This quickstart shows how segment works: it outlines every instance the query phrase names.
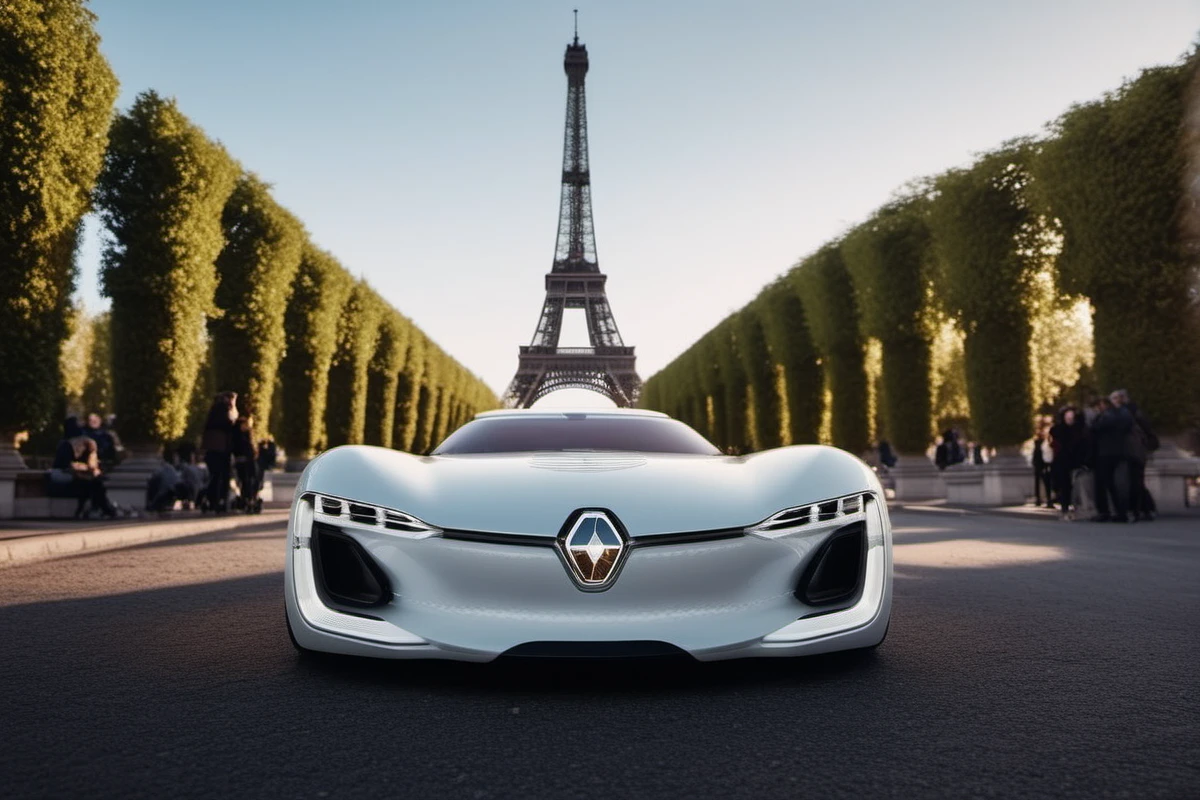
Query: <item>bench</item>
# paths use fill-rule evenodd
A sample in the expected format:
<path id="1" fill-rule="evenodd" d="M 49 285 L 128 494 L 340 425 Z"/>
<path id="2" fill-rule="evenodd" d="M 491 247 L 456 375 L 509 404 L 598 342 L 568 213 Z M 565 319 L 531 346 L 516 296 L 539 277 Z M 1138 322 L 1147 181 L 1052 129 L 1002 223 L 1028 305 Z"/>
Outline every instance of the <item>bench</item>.
<path id="1" fill-rule="evenodd" d="M 13 501 L 13 518 L 73 518 L 79 499 L 71 497 L 49 497 L 47 480 L 45 471 L 28 470 L 14 474 Z"/>

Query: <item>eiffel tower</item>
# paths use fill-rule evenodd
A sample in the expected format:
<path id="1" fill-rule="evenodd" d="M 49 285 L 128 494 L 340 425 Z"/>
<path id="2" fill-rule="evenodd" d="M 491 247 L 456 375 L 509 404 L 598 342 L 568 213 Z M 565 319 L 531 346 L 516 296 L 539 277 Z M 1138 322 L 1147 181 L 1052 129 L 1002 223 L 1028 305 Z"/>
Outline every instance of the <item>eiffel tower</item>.
<path id="1" fill-rule="evenodd" d="M 636 402 L 641 383 L 635 369 L 634 347 L 624 345 L 605 294 L 606 275 L 599 271 L 592 218 L 584 81 L 589 66 L 586 46 L 580 44 L 576 25 L 574 42 L 567 46 L 564 61 L 568 84 L 560 214 L 554 263 L 545 280 L 546 298 L 531 345 L 520 347 L 518 370 L 505 394 L 506 407 L 527 407 L 551 392 L 565 388 L 590 389 L 608 397 L 620 407 L 632 406 Z M 584 309 L 590 347 L 559 347 L 563 309 Z"/>

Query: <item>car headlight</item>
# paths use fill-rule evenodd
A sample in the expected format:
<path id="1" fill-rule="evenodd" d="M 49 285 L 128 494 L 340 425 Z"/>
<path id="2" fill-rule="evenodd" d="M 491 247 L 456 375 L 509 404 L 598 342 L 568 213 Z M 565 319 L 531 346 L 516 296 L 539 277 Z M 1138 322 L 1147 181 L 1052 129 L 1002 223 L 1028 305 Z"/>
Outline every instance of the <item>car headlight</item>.
<path id="1" fill-rule="evenodd" d="M 801 529 L 847 524 L 865 518 L 866 504 L 871 497 L 870 493 L 857 493 L 816 503 L 786 509 L 746 529 L 747 534 L 768 538 L 773 538 L 793 533 Z"/>
<path id="2" fill-rule="evenodd" d="M 442 530 L 411 515 L 397 510 L 315 492 L 308 492 L 302 495 L 301 501 L 311 503 L 314 521 L 340 526 L 387 530 L 411 538 L 426 538 L 440 534 Z"/>

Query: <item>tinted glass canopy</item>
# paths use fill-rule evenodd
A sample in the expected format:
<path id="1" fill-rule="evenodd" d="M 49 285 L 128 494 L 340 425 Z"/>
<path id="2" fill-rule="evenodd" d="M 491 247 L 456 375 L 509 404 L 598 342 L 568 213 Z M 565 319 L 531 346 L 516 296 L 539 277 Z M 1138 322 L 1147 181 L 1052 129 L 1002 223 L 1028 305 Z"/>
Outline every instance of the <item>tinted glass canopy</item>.
<path id="1" fill-rule="evenodd" d="M 475 419 L 451 434 L 431 455 L 449 455 L 547 451 L 607 451 L 707 455 L 720 455 L 720 451 L 692 428 L 679 421 L 661 417 L 572 415 L 560 416 L 503 416 Z"/>

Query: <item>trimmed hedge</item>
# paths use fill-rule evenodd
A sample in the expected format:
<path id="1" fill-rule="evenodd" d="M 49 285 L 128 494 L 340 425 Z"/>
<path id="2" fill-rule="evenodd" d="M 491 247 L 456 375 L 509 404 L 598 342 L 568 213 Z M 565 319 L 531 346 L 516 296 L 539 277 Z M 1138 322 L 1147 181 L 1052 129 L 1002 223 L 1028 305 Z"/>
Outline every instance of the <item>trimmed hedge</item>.
<path id="1" fill-rule="evenodd" d="M 96 202 L 112 240 L 104 250 L 101 275 L 104 294 L 112 299 L 112 343 L 115 404 L 123 440 L 139 448 L 179 438 L 186 429 L 190 397 L 206 347 L 205 320 L 214 310 L 216 275 L 214 263 L 224 244 L 220 216 L 240 171 L 223 147 L 212 141 L 178 109 L 176 102 L 149 91 L 140 94 L 129 111 L 114 118 L 110 144 L 96 190 Z"/>
<path id="2" fill-rule="evenodd" d="M 207 323 L 213 345 L 213 368 L 218 389 L 237 391 L 239 412 L 254 415 L 256 432 L 261 436 L 268 429 L 276 377 L 286 340 L 284 318 L 304 245 L 304 233 L 299 221 L 274 201 L 267 185 L 252 173 L 243 173 L 226 203 L 221 219 L 226 243 L 216 261 L 218 280 L 215 303 L 221 312 Z"/>
<path id="3" fill-rule="evenodd" d="M 379 328 L 378 344 L 368 366 L 368 385 L 364 443 L 385 447 L 392 447 L 394 438 L 396 405 L 401 371 L 406 367 L 412 324 L 398 312 L 389 308 L 384 315 Z"/>
<path id="4" fill-rule="evenodd" d="M 792 284 L 784 277 L 765 287 L 752 307 L 761 321 L 773 362 L 782 366 L 788 423 L 787 440 L 789 444 L 817 443 L 823 402 L 822 391 L 823 385 L 819 356 L 809 333 L 803 305 Z"/>
<path id="5" fill-rule="evenodd" d="M 329 382 L 325 421 L 329 447 L 350 444 L 360 444 L 364 441 L 367 397 L 368 365 L 375 351 L 385 307 L 384 303 L 365 281 L 359 280 L 355 284 L 338 318 L 337 333 L 337 344 L 329 371 Z"/>
<path id="6" fill-rule="evenodd" d="M 1030 179 L 1026 166 L 1033 150 L 1030 142 L 1018 142 L 980 157 L 971 168 L 950 171 L 935 179 L 936 197 L 929 207 L 929 220 L 937 259 L 936 288 L 941 301 L 958 322 L 965 335 L 964 356 L 972 427 L 976 439 L 992 447 L 1015 446 L 1028 439 L 1034 410 L 1031 394 L 1030 344 L 1030 288 L 1042 256 L 1031 233 L 1036 221 L 1023 194 Z"/>
<path id="7" fill-rule="evenodd" d="M 399 374 L 396 401 L 396 409 L 393 436 L 393 446 L 398 449 L 410 452 L 416 452 L 414 448 L 418 428 L 420 395 L 425 377 L 427 339 L 423 333 L 414 326 L 411 332 L 404 368 Z"/>
<path id="8" fill-rule="evenodd" d="M 1073 107 L 1050 126 L 1051 135 L 1032 164 L 1036 191 L 1046 210 L 1062 224 L 1062 252 L 1058 260 L 1060 286 L 1066 293 L 1087 295 L 1094 306 L 1095 373 L 1105 390 L 1125 387 L 1160 430 L 1176 434 L 1195 422 L 1200 394 L 1200 332 L 1191 295 L 1197 277 L 1193 260 L 1188 257 L 1180 228 L 1186 199 L 1183 131 L 1189 86 L 1196 80 L 1197 55 L 1183 64 L 1144 70 L 1139 77 L 1097 101 Z"/>
<path id="9" fill-rule="evenodd" d="M 103 162 L 117 81 L 100 51 L 93 15 L 80 0 L 6 0 L 0 7 L 0 176 L 0 299 L 0 398 L 0 432 L 10 436 L 3 446 L 12 446 L 11 433 L 48 424 L 62 402 L 58 355 L 68 328 L 76 273 L 74 256 L 81 217 L 89 209 L 89 196 Z"/>
<path id="10" fill-rule="evenodd" d="M 811 340 L 821 356 L 821 366 L 833 398 L 831 410 L 832 444 L 856 454 L 864 452 L 869 446 L 868 398 L 867 379 L 864 364 L 864 339 L 860 331 L 858 306 L 850 276 L 837 241 L 825 246 L 804 260 L 785 277 L 800 298 Z M 824 381 L 819 390 L 823 399 Z"/>
<path id="11" fill-rule="evenodd" d="M 410 451 L 419 454 L 427 454 L 434 444 L 432 440 L 436 421 L 439 388 L 444 378 L 443 374 L 441 352 L 437 346 L 426 338 L 424 376 L 419 389 L 419 393 L 416 405 L 416 431 Z"/>
<path id="12" fill-rule="evenodd" d="M 290 301 L 285 314 L 286 354 L 280 366 L 283 394 L 288 403 L 279 440 L 292 458 L 305 459 L 315 455 L 326 446 L 325 414 L 331 362 L 338 343 L 338 321 L 354 286 L 353 280 L 332 255 L 305 242 Z"/>
<path id="13" fill-rule="evenodd" d="M 734 315 L 730 315 L 712 330 L 713 353 L 715 357 L 724 407 L 724 447 L 738 453 L 745 452 L 750 449 L 750 437 L 748 429 L 747 400 L 747 376 L 740 357 Z"/>
<path id="14" fill-rule="evenodd" d="M 752 395 L 754 412 L 751 431 L 751 449 L 758 450 L 774 448 L 782 445 L 781 403 L 777 383 L 775 365 L 771 355 L 758 308 L 753 303 L 735 315 L 735 334 L 737 338 L 739 359 Z"/>
<path id="15" fill-rule="evenodd" d="M 885 426 L 893 447 L 900 454 L 923 454 L 932 439 L 932 416 L 929 336 L 926 320 L 926 300 L 929 293 L 928 265 L 930 236 L 927 221 L 927 199 L 913 196 L 886 205 L 844 237 L 841 248 L 861 312 L 859 322 L 862 335 L 879 339 L 884 353 L 882 382 Z"/>

